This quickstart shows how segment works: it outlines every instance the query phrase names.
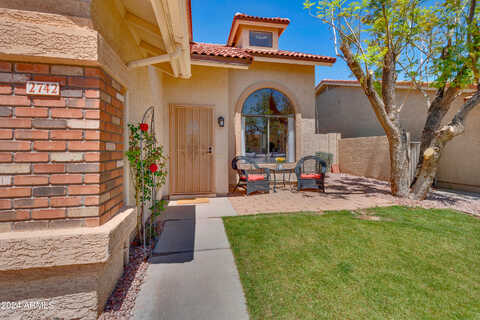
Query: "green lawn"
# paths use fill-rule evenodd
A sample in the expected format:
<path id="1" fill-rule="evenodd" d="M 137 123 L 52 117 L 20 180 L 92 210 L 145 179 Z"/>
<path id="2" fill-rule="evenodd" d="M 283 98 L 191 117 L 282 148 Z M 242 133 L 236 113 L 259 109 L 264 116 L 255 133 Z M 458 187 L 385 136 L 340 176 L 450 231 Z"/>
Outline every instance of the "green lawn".
<path id="1" fill-rule="evenodd" d="M 480 319 L 480 220 L 467 215 L 447 210 L 431 210 L 390 207 L 369 210 L 369 213 L 381 217 L 381 221 L 360 220 L 348 211 L 331 212 L 323 215 L 308 213 L 262 215 L 224 218 L 225 226 L 234 254 L 246 297 L 251 319 Z"/>

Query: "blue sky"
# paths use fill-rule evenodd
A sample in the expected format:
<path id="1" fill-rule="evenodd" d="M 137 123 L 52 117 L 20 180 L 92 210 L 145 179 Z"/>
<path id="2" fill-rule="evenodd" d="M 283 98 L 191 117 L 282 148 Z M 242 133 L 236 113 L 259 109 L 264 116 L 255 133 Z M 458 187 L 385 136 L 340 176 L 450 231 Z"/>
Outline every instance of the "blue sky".
<path id="1" fill-rule="evenodd" d="M 290 24 L 280 38 L 279 45 L 280 49 L 332 56 L 335 56 L 331 32 L 328 27 L 319 20 L 309 15 L 303 8 L 303 0 L 244 0 L 240 1 L 226 0 L 192 0 L 193 34 L 195 41 L 225 44 L 227 39 L 233 17 L 236 12 L 240 12 L 251 15 L 270 17 L 285 17 L 291 20 Z M 316 83 L 323 79 L 351 79 L 349 69 L 340 58 L 332 67 L 316 67 Z"/>

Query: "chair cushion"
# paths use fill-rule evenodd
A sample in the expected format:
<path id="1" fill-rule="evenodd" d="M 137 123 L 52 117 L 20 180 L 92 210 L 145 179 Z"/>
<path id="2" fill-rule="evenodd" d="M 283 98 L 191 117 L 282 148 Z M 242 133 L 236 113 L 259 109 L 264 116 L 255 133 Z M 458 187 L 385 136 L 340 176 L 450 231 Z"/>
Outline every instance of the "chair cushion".
<path id="1" fill-rule="evenodd" d="M 323 178 L 323 174 L 317 174 L 313 173 L 311 174 L 301 174 L 301 179 L 321 179 Z"/>
<path id="2" fill-rule="evenodd" d="M 265 176 L 261 174 L 251 174 L 249 175 L 248 176 L 248 181 L 260 181 L 265 180 Z M 242 175 L 241 177 L 240 175 L 240 180 L 246 181 L 247 179 L 247 177 Z"/>

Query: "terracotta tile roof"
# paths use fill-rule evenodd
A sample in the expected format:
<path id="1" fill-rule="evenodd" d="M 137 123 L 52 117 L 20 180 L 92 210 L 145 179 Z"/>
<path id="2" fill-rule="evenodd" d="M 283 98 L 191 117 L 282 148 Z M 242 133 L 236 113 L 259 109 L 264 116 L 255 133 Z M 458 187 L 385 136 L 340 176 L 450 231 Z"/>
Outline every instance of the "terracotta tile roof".
<path id="1" fill-rule="evenodd" d="M 334 63 L 336 60 L 336 58 L 327 56 L 317 55 L 305 53 L 291 51 L 281 50 L 271 50 L 253 49 L 249 48 L 244 50 L 251 55 L 258 56 L 276 58 L 297 59 L 295 60 L 313 61 L 317 62 Z"/>
<path id="2" fill-rule="evenodd" d="M 274 58 L 290 59 L 319 62 L 332 63 L 336 62 L 336 58 L 332 57 L 289 51 L 281 50 L 267 50 L 243 48 L 231 47 L 219 44 L 201 43 L 196 42 L 191 44 L 191 54 L 196 55 L 210 57 L 214 57 L 229 58 L 239 60 L 244 63 L 250 63 L 254 60 L 254 56 L 258 56 Z"/>
<path id="3" fill-rule="evenodd" d="M 244 20 L 248 21 L 265 22 L 271 23 L 286 24 L 288 25 L 290 23 L 290 19 L 286 18 L 274 17 L 261 17 L 248 15 L 241 13 L 236 13 L 234 17 L 234 20 Z"/>
<path id="4" fill-rule="evenodd" d="M 229 47 L 222 45 L 218 44 L 202 43 L 198 43 L 196 42 L 191 44 L 191 54 L 196 55 L 214 57 L 230 58 L 239 60 L 243 60 L 246 63 L 251 63 L 253 57 L 244 50 L 240 48 L 233 47 Z"/>

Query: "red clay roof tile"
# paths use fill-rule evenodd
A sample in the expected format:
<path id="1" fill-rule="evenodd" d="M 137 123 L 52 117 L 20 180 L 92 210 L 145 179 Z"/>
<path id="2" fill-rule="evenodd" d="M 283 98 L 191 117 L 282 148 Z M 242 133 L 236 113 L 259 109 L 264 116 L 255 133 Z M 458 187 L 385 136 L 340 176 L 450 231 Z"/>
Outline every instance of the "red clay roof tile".
<path id="1" fill-rule="evenodd" d="M 290 19 L 286 18 L 274 17 L 263 17 L 247 15 L 242 13 L 236 13 L 234 17 L 234 20 L 243 20 L 250 21 L 265 22 L 272 23 L 287 24 L 287 26 L 290 22 Z"/>
<path id="2" fill-rule="evenodd" d="M 206 56 L 217 57 L 221 57 L 239 59 L 246 60 L 244 61 L 250 63 L 252 59 L 251 55 L 247 53 L 243 49 L 234 47 L 229 47 L 222 45 L 218 44 L 202 43 L 198 43 L 196 42 L 191 44 L 191 54 Z"/>
<path id="3" fill-rule="evenodd" d="M 305 53 L 291 51 L 281 50 L 271 50 L 253 49 L 249 48 L 244 50 L 248 53 L 255 56 L 259 56 L 275 58 L 283 58 L 300 60 L 309 61 L 321 62 L 330 63 L 334 63 L 337 59 L 334 57 L 325 56 Z"/>
<path id="4" fill-rule="evenodd" d="M 194 55 L 240 59 L 245 63 L 249 63 L 254 60 L 254 56 L 258 56 L 274 58 L 282 58 L 309 61 L 331 63 L 335 63 L 336 58 L 332 57 L 310 54 L 291 51 L 279 50 L 267 50 L 231 47 L 218 44 L 202 43 L 192 43 L 191 48 L 191 53 Z"/>

